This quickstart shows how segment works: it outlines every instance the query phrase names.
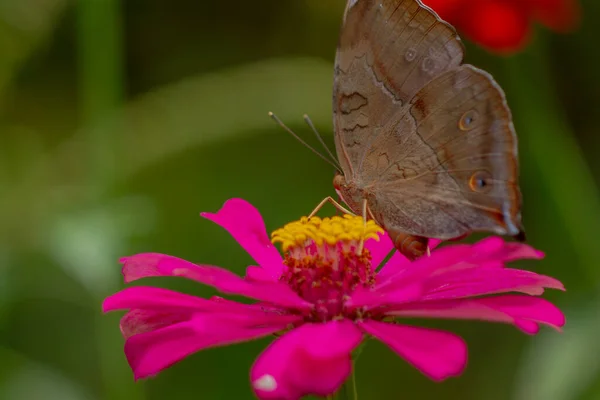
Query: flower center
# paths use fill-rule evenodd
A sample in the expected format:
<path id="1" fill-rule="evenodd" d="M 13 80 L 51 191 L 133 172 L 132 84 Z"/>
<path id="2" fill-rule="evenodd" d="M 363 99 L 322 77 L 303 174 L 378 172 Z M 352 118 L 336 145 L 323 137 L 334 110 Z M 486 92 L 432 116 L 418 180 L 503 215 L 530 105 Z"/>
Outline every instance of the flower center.
<path id="1" fill-rule="evenodd" d="M 361 217 L 348 215 L 327 218 L 303 217 L 299 220 L 288 224 L 272 233 L 272 243 L 281 243 L 285 256 L 284 264 L 288 267 L 280 279 L 286 283 L 304 299 L 315 304 L 315 309 L 305 318 L 312 321 L 324 321 L 340 318 L 356 318 L 343 307 L 345 302 L 358 286 L 371 287 L 375 280 L 375 274 L 371 265 L 371 254 L 362 244 L 368 239 L 378 239 L 383 230 L 372 221 L 368 221 L 366 225 Z"/>

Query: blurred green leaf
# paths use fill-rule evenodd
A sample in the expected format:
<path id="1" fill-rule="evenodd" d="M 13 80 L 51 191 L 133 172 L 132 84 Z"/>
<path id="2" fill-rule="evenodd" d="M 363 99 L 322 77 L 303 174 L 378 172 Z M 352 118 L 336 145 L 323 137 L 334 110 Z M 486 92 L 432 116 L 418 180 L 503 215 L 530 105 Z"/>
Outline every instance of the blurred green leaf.
<path id="1" fill-rule="evenodd" d="M 56 400 L 91 400 L 96 398 L 88 393 L 79 385 L 74 380 L 69 380 L 55 371 L 36 365 L 32 365 L 13 372 L 10 380 L 0 390 L 0 398 L 11 399 L 33 399 Z"/>
<path id="2" fill-rule="evenodd" d="M 0 52 L 2 59 L 0 66 L 0 98 L 24 62 L 38 47 L 43 41 L 48 40 L 62 13 L 68 4 L 68 0 L 30 0 L 8 1 L 0 1 Z"/>
<path id="3" fill-rule="evenodd" d="M 118 131 L 113 133 L 123 138 L 119 168 L 127 177 L 165 158 L 194 147 L 254 134 L 257 130 L 272 129 L 275 125 L 267 115 L 267 111 L 273 111 L 286 122 L 301 120 L 303 114 L 307 112 L 318 126 L 331 126 L 331 79 L 333 67 L 330 63 L 310 58 L 271 59 L 186 79 L 148 94 L 126 106 L 124 110 L 107 123 L 117 127 Z M 100 124 L 89 129 L 106 130 L 106 125 Z M 281 135 L 288 135 L 281 129 Z"/>
<path id="4" fill-rule="evenodd" d="M 597 230 L 600 219 L 600 193 L 592 173 L 587 165 L 576 138 L 567 122 L 552 85 L 552 80 L 548 70 L 549 62 L 542 41 L 537 46 L 531 47 L 528 53 L 511 58 L 505 64 L 507 71 L 506 84 L 514 95 L 510 98 L 514 111 L 516 122 L 521 129 L 520 138 L 528 150 L 527 154 L 536 161 L 545 184 L 552 196 L 551 200 L 566 226 L 566 232 L 556 232 L 557 238 L 562 244 L 566 241 L 576 250 L 576 255 L 583 264 L 590 278 L 597 282 L 600 277 L 596 247 L 597 240 L 592 233 Z"/>
<path id="5" fill-rule="evenodd" d="M 48 217 L 63 209 L 68 209 L 68 205 L 85 199 L 90 188 L 100 186 L 100 193 L 109 190 L 105 185 L 123 180 L 167 158 L 194 147 L 255 134 L 260 129 L 279 130 L 281 135 L 287 135 L 266 115 L 271 109 L 287 122 L 301 120 L 303 113 L 308 113 L 318 127 L 329 127 L 331 123 L 331 84 L 332 64 L 317 59 L 297 58 L 293 59 L 272 59 L 187 79 L 144 95 L 128 104 L 109 118 L 77 132 L 72 139 L 52 153 L 41 156 L 23 175 L 28 178 L 16 184 L 6 196 L 0 199 L 4 208 L 14 210 L 0 226 L 0 236 L 20 239 L 20 243 L 35 243 L 39 241 L 38 233 L 49 223 Z M 120 148 L 113 148 L 110 159 L 104 164 L 106 181 L 91 181 L 81 166 L 85 166 L 89 148 L 85 139 L 92 136 L 109 134 L 119 137 Z M 27 223 L 23 223 L 22 215 L 27 215 Z M 39 197 L 44 197 L 46 202 L 39 202 Z"/>
<path id="6" fill-rule="evenodd" d="M 114 285 L 119 272 L 116 262 L 123 253 L 125 244 L 129 242 L 133 236 L 145 233 L 152 228 L 155 211 L 148 199 L 138 197 L 115 200 L 99 205 L 95 208 L 76 211 L 71 210 L 67 215 L 58 214 L 44 241 L 47 246 L 47 251 L 65 271 L 68 275 L 77 279 L 92 293 L 99 295 L 105 295 L 115 289 Z"/>
<path id="7" fill-rule="evenodd" d="M 11 259 L 10 249 L 0 245 L 0 305 L 4 305 L 9 304 L 13 297 L 15 292 L 13 287 L 11 286 L 9 278 L 9 267 Z M 2 325 L 5 314 L 8 310 L 4 307 L 0 307 L 0 328 Z"/>
<path id="8" fill-rule="evenodd" d="M 600 301 L 596 298 L 586 300 L 586 304 L 575 304 L 565 310 L 570 317 L 562 335 L 558 335 L 553 332 L 547 332 L 532 340 L 519 370 L 514 395 L 515 400 L 543 399 L 548 400 L 577 400 L 593 384 L 600 371 L 600 342 L 599 338 L 600 326 Z"/>
<path id="9" fill-rule="evenodd" d="M 22 399 L 67 400 L 95 400 L 96 398 L 79 383 L 67 377 L 56 370 L 42 364 L 29 359 L 22 355 L 6 348 L 0 347 L 0 357 L 3 366 L 7 366 L 6 370 L 4 370 L 0 382 L 0 399 L 13 400 Z"/>
<path id="10" fill-rule="evenodd" d="M 119 107 L 123 101 L 125 86 L 125 76 L 124 49 L 122 15 L 121 10 L 123 5 L 121 0 L 86 0 L 78 2 L 77 7 L 78 48 L 79 108 L 80 120 L 87 125 L 94 123 Z M 111 130 L 101 131 L 87 130 L 87 167 L 90 181 L 107 180 L 105 164 L 115 164 L 111 150 L 119 146 L 120 136 L 106 133 Z"/>

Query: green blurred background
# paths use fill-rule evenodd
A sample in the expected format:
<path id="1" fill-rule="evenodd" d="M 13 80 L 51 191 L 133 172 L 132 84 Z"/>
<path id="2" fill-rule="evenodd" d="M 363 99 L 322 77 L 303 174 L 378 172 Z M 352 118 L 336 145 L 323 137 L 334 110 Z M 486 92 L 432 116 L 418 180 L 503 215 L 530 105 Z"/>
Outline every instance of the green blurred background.
<path id="1" fill-rule="evenodd" d="M 202 211 L 216 211 L 228 197 L 243 197 L 259 207 L 270 231 L 310 211 L 323 197 L 332 193 L 332 168 L 307 151 L 266 116 L 270 109 L 313 144 L 311 134 L 301 117 L 307 112 L 330 144 L 332 65 L 344 0 L 181 1 L 149 0 L 0 0 L 0 399 L 64 400 L 251 399 L 247 371 L 268 340 L 205 351 L 188 358 L 151 380 L 135 384 L 122 352 L 117 315 L 101 315 L 101 299 L 123 287 L 117 257 L 145 251 L 163 252 L 198 262 L 220 265 L 241 273 L 251 260 L 222 229 L 197 216 Z M 568 292 L 546 294 L 566 312 L 568 321 L 562 335 L 546 329 L 538 336 L 529 338 L 510 326 L 471 322 L 427 322 L 463 334 L 470 347 L 469 367 L 463 376 L 438 385 L 428 380 L 382 345 L 370 342 L 358 363 L 358 385 L 361 399 L 600 399 L 600 268 L 597 236 L 600 223 L 600 138 L 597 121 L 600 104 L 600 25 L 593 18 L 600 16 L 600 2 L 583 0 L 584 22 L 575 35 L 559 36 L 538 28 L 533 45 L 517 56 L 500 59 L 468 44 L 467 61 L 490 71 L 505 88 L 519 134 L 524 217 L 530 243 L 548 253 L 544 261 L 517 265 L 560 278 Z M 206 296 L 215 291 L 190 282 L 155 279 L 148 283 Z"/>

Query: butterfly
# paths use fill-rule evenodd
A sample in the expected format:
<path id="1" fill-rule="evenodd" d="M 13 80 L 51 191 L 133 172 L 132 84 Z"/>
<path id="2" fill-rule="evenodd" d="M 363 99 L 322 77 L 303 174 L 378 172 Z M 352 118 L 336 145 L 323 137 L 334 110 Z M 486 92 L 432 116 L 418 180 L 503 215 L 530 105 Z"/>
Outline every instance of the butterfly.
<path id="1" fill-rule="evenodd" d="M 375 220 L 390 236 L 396 248 L 407 257 L 414 259 L 424 254 L 430 238 L 449 240 L 480 231 L 512 236 L 525 240 L 521 219 L 521 194 L 518 182 L 518 151 L 516 134 L 504 93 L 489 73 L 463 62 L 465 49 L 454 28 L 439 17 L 419 0 L 349 0 L 345 10 L 335 62 L 333 93 L 333 111 L 335 146 L 341 171 L 334 177 L 334 187 L 343 201 L 353 213 Z"/>

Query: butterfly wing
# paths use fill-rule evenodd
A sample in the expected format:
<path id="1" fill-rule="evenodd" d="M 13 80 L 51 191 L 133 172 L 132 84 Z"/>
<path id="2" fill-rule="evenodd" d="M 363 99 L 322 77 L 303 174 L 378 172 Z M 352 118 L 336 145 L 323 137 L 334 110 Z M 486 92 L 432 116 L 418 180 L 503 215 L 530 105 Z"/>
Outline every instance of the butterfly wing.
<path id="1" fill-rule="evenodd" d="M 368 175 L 377 176 L 373 181 L 372 197 L 368 202 L 377 213 L 376 219 L 385 226 L 415 235 L 445 239 L 459 236 L 474 231 L 491 231 L 501 234 L 518 235 L 521 231 L 521 196 L 518 184 L 517 140 L 504 94 L 499 86 L 489 74 L 469 65 L 463 65 L 439 76 L 419 91 L 411 101 L 408 113 L 398 116 L 396 120 L 405 122 L 389 128 L 385 145 L 380 142 L 368 150 L 367 157 L 374 158 L 379 154 L 379 162 Z"/>
<path id="2" fill-rule="evenodd" d="M 396 115 L 399 108 L 407 105 L 416 93 L 436 76 L 461 64 L 464 53 L 463 45 L 452 27 L 438 18 L 430 9 L 426 8 L 417 0 L 350 0 L 347 5 L 336 55 L 333 100 L 334 128 L 337 154 L 346 177 L 355 180 L 362 176 L 361 164 L 365 157 L 365 153 L 375 138 L 382 133 L 381 129 Z"/>
<path id="3" fill-rule="evenodd" d="M 391 0 L 385 1 L 349 0 L 337 55 L 334 88 L 334 121 L 338 156 L 347 181 L 367 199 L 371 214 L 386 229 L 420 236 L 447 239 L 475 231 L 491 231 L 501 234 L 518 235 L 521 231 L 520 211 L 521 197 L 518 184 L 517 141 L 504 93 L 490 75 L 469 65 L 461 65 L 464 54 L 462 44 L 453 29 L 417 0 Z"/>

